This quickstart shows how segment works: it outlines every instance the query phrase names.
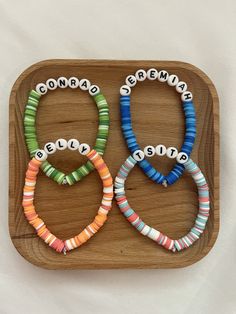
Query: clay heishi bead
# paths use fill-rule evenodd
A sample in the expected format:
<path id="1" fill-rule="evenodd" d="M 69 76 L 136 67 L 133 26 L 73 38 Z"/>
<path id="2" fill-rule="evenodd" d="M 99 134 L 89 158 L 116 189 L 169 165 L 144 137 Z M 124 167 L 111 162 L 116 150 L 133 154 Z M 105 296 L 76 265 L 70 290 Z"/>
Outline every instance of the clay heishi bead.
<path id="1" fill-rule="evenodd" d="M 178 84 L 179 80 L 178 76 L 174 74 L 172 74 L 168 77 L 167 84 L 170 86 L 176 86 Z"/>
<path id="2" fill-rule="evenodd" d="M 164 145 L 160 144 L 156 146 L 155 151 L 156 149 L 156 154 L 159 156 L 164 156 L 166 153 L 166 147 Z"/>
<path id="3" fill-rule="evenodd" d="M 90 81 L 87 79 L 81 79 L 79 83 L 80 89 L 86 91 L 87 89 L 88 91 L 91 85 Z"/>
<path id="4" fill-rule="evenodd" d="M 120 90 L 120 94 L 123 96 L 127 96 L 131 94 L 131 89 L 128 85 L 124 85 L 122 86 L 121 86 Z"/>
<path id="5" fill-rule="evenodd" d="M 138 161 L 142 161 L 144 159 L 145 155 L 143 151 L 141 150 L 137 150 L 132 154 L 134 155 L 132 155 L 135 160 Z"/>
<path id="6" fill-rule="evenodd" d="M 57 151 L 58 150 L 65 150 L 67 147 L 67 141 L 64 139 L 58 139 L 55 143 Z"/>
<path id="7" fill-rule="evenodd" d="M 42 95 L 46 94 L 48 89 L 46 85 L 47 84 L 41 83 L 40 83 L 36 85 L 36 92 L 40 94 L 41 95 Z"/>
<path id="8" fill-rule="evenodd" d="M 37 150 L 35 154 L 35 158 L 40 161 L 44 161 L 46 160 L 48 156 L 46 152 L 43 150 Z"/>
<path id="9" fill-rule="evenodd" d="M 158 71 L 154 68 L 152 68 L 148 70 L 147 73 L 147 79 L 150 80 L 156 80 L 158 77 Z"/>
<path id="10" fill-rule="evenodd" d="M 172 158 L 170 159 L 176 158 L 178 154 L 178 150 L 174 147 L 168 147 L 166 151 L 166 153 L 167 157 Z"/>
<path id="11" fill-rule="evenodd" d="M 95 95 L 99 94 L 100 90 L 100 88 L 96 85 L 91 85 L 89 89 L 89 93 L 91 96 L 95 96 Z"/>
<path id="12" fill-rule="evenodd" d="M 76 77 L 70 77 L 68 80 L 68 85 L 71 89 L 75 89 L 79 87 L 79 79 Z"/>
<path id="13" fill-rule="evenodd" d="M 81 143 L 79 146 L 79 150 L 80 154 L 85 155 L 87 155 L 90 151 L 90 146 L 89 145 L 85 143 Z"/>
<path id="14" fill-rule="evenodd" d="M 187 154 L 183 152 L 179 152 L 176 158 L 176 159 L 178 163 L 183 164 L 187 162 L 189 158 Z"/>
<path id="15" fill-rule="evenodd" d="M 57 79 L 57 83 L 58 87 L 63 89 L 68 87 L 68 79 L 64 77 L 60 77 Z"/>
<path id="16" fill-rule="evenodd" d="M 147 75 L 146 71 L 142 69 L 140 69 L 136 71 L 135 76 L 138 82 L 139 81 L 144 81 L 146 79 Z"/>
<path id="17" fill-rule="evenodd" d="M 144 152 L 145 156 L 149 157 L 153 157 L 155 154 L 155 148 L 153 146 L 149 145 L 144 148 Z"/>
<path id="18" fill-rule="evenodd" d="M 134 87 L 136 85 L 137 81 L 136 77 L 134 75 L 130 75 L 128 76 L 127 76 L 125 81 L 126 85 L 128 85 L 130 87 Z"/>
<path id="19" fill-rule="evenodd" d="M 47 142 L 49 143 L 46 143 L 44 147 L 44 151 L 48 154 L 52 154 L 56 152 L 56 147 L 55 143 L 51 142 Z"/>
<path id="20" fill-rule="evenodd" d="M 68 149 L 72 150 L 73 151 L 78 149 L 79 147 L 79 141 L 76 139 L 70 139 L 67 144 Z"/>
<path id="21" fill-rule="evenodd" d="M 187 84 L 185 82 L 181 81 L 180 80 L 176 86 L 176 91 L 179 93 L 184 93 L 187 89 Z"/>
<path id="22" fill-rule="evenodd" d="M 158 81 L 162 82 L 166 82 L 168 79 L 169 75 L 167 71 L 163 70 L 161 70 L 160 72 L 159 70 L 158 77 Z"/>
<path id="23" fill-rule="evenodd" d="M 181 94 L 181 100 L 185 102 L 192 101 L 193 100 L 193 96 L 191 92 L 187 91 L 185 91 L 185 92 Z"/>
<path id="24" fill-rule="evenodd" d="M 51 78 L 50 78 L 46 81 L 46 85 L 49 91 L 50 90 L 55 90 L 57 87 L 57 81 L 55 79 Z"/>

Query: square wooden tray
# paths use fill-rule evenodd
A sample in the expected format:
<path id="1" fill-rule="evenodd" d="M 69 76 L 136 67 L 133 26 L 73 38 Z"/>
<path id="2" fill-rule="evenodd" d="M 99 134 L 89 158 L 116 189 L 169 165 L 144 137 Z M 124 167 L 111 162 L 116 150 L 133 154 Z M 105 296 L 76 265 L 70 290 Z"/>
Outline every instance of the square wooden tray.
<path id="1" fill-rule="evenodd" d="M 214 85 L 204 73 L 193 65 L 181 62 L 159 61 L 70 60 L 46 60 L 33 65 L 23 72 L 13 86 L 10 98 L 10 140 L 9 225 L 11 238 L 17 250 L 25 259 L 34 264 L 49 269 L 94 269 L 117 268 L 170 268 L 183 267 L 196 262 L 206 255 L 215 243 L 219 228 L 219 117 L 218 98 Z M 140 68 L 148 69 L 152 67 L 175 73 L 188 84 L 189 90 L 193 92 L 197 118 L 197 138 L 191 158 L 199 164 L 209 183 L 211 200 L 211 212 L 206 230 L 200 240 L 187 250 L 179 253 L 171 253 L 160 247 L 151 240 L 140 235 L 125 219 L 114 202 L 107 223 L 93 238 L 80 248 L 64 256 L 56 253 L 44 244 L 36 235 L 33 229 L 26 221 L 21 204 L 25 172 L 29 157 L 24 141 L 23 128 L 23 113 L 29 90 L 33 89 L 38 82 L 42 82 L 51 77 L 75 76 L 88 78 L 92 83 L 99 85 L 109 104 L 111 121 L 109 139 L 104 158 L 114 178 L 129 153 L 121 131 L 119 107 L 119 88 L 124 83 L 125 77 Z M 174 238 L 180 237 L 190 229 L 194 221 L 197 210 L 197 198 L 196 187 L 190 177 L 186 174 L 175 184 L 166 189 L 154 183 L 145 176 L 139 167 L 135 167 L 127 181 L 127 195 L 130 203 L 147 223 Z M 102 188 L 98 174 L 94 171 L 80 182 L 71 187 L 58 185 L 41 173 L 38 179 L 35 202 L 37 210 L 53 233 L 62 238 L 67 238 L 75 235 L 93 219 L 101 200 Z M 165 83 L 146 81 L 132 91 L 132 121 L 140 146 L 163 144 L 180 148 L 184 134 L 184 119 L 179 95 Z M 87 93 L 79 90 L 55 90 L 42 97 L 37 116 L 37 130 L 39 141 L 42 146 L 49 141 L 54 141 L 58 138 L 76 138 L 93 146 L 97 130 L 98 118 L 96 107 Z M 87 159 L 66 149 L 50 157 L 50 161 L 57 167 L 67 172 L 77 167 Z M 165 173 L 171 169 L 175 161 L 155 156 L 151 161 L 153 165 Z"/>

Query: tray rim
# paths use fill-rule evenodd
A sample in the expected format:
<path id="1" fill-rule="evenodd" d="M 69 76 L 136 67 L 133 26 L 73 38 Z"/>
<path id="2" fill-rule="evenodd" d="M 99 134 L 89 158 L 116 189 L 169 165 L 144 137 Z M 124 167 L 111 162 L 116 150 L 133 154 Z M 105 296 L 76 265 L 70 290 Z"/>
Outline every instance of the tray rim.
<path id="1" fill-rule="evenodd" d="M 191 259 L 171 267 L 150 266 L 146 267 L 128 266 L 118 266 L 114 265 L 114 267 L 103 266 L 87 267 L 51 267 L 42 263 L 35 262 L 35 260 L 28 258 L 28 254 L 24 254 L 24 250 L 21 250 L 14 241 L 15 231 L 11 223 L 14 219 L 15 212 L 14 205 L 14 198 L 11 181 L 13 181 L 12 174 L 14 177 L 14 164 L 15 158 L 11 158 L 14 154 L 14 146 L 9 142 L 9 170 L 8 195 L 9 199 L 8 212 L 8 225 L 10 238 L 14 246 L 21 256 L 27 261 L 36 266 L 46 269 L 62 270 L 68 269 L 72 270 L 113 269 L 166 269 L 181 268 L 189 266 L 198 262 L 210 252 L 214 246 L 219 233 L 220 223 L 220 195 L 219 191 L 220 187 L 220 140 L 219 127 L 220 123 L 219 108 L 219 99 L 217 91 L 214 84 L 206 73 L 191 63 L 181 61 L 165 60 L 150 60 L 128 59 L 124 60 L 112 59 L 46 59 L 32 64 L 23 71 L 16 79 L 11 89 L 9 100 L 9 139 L 13 137 L 15 143 L 14 124 L 11 118 L 14 114 L 16 99 L 16 93 L 24 78 L 43 67 L 55 65 L 62 66 L 68 65 L 72 66 L 74 62 L 78 65 L 91 67 L 96 66 L 110 66 L 114 67 L 134 65 L 138 66 L 146 67 L 150 66 L 150 63 L 168 63 L 168 66 L 177 66 L 178 68 L 190 70 L 200 77 L 207 85 L 212 98 L 213 123 L 214 139 L 214 156 L 213 160 L 214 164 L 214 172 L 213 176 L 214 188 L 214 226 L 211 237 L 208 243 L 194 260 Z"/>

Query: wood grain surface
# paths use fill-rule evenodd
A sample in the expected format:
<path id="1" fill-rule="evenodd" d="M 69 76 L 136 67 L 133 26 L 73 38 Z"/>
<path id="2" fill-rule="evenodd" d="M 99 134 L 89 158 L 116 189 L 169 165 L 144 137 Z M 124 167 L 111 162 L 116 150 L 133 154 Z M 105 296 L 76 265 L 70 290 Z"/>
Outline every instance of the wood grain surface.
<path id="1" fill-rule="evenodd" d="M 17 250 L 25 259 L 34 264 L 49 269 L 94 269 L 117 268 L 170 268 L 183 267 L 196 262 L 206 255 L 215 243 L 219 228 L 219 118 L 218 97 L 214 86 L 208 77 L 200 70 L 192 65 L 183 62 L 151 61 L 72 60 L 46 60 L 33 65 L 22 73 L 13 86 L 10 98 L 10 140 L 9 225 L 11 238 Z M 109 104 L 111 120 L 109 138 L 104 158 L 114 178 L 119 168 L 129 154 L 120 126 L 119 99 L 119 88 L 124 83 L 125 77 L 140 68 L 147 69 L 151 67 L 166 70 L 176 74 L 189 85 L 189 90 L 193 92 L 197 118 L 197 137 L 191 159 L 197 162 L 209 183 L 211 202 L 211 211 L 206 230 L 200 240 L 187 250 L 179 253 L 172 253 L 160 247 L 149 239 L 139 234 L 126 220 L 120 212 L 114 201 L 108 220 L 102 229 L 84 245 L 64 256 L 55 252 L 47 246 L 36 235 L 33 228 L 26 222 L 21 204 L 25 172 L 29 157 L 24 141 L 23 126 L 23 113 L 29 90 L 35 88 L 36 84 L 47 79 L 62 76 L 75 76 L 88 78 L 92 83 L 99 85 Z M 198 204 L 196 187 L 190 176 L 186 174 L 175 184 L 167 188 L 155 184 L 136 166 L 128 178 L 126 186 L 129 203 L 146 223 L 160 230 L 173 238 L 178 238 L 187 233 L 195 219 Z M 98 175 L 95 171 L 73 186 L 59 186 L 41 172 L 38 178 L 35 203 L 36 209 L 45 221 L 51 231 L 59 237 L 65 239 L 79 233 L 88 223 L 92 221 L 100 203 L 102 195 L 102 185 Z M 179 95 L 165 83 L 146 81 L 133 89 L 131 107 L 133 126 L 140 146 L 163 144 L 180 148 L 184 137 L 184 118 Z M 98 118 L 96 106 L 88 94 L 79 90 L 54 90 L 41 98 L 37 118 L 37 133 L 41 146 L 50 141 L 54 141 L 59 138 L 76 138 L 93 146 L 97 130 Z M 87 159 L 82 155 L 67 150 L 58 152 L 49 158 L 51 163 L 68 173 Z M 152 164 L 164 173 L 168 172 L 174 164 L 174 160 L 156 156 L 151 159 Z"/>

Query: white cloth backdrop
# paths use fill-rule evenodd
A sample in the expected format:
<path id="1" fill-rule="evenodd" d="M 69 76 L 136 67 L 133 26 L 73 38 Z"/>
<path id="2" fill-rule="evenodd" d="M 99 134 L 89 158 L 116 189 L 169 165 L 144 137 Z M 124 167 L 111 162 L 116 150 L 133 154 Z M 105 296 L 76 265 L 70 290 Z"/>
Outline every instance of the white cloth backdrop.
<path id="1" fill-rule="evenodd" d="M 235 164 L 236 144 L 235 138 L 236 134 L 236 4 L 234 0 L 197 1 L 185 0 L 172 1 L 150 0 L 143 1 L 127 0 L 93 0 L 61 1 L 51 0 L 25 1 L 0 0 L 0 105 L 1 111 L 0 132 L 1 198 L 0 213 L 0 313 L 30 313 L 34 314 L 57 313 L 100 313 L 104 314 L 117 313 L 208 313 L 220 313 L 229 314 L 236 313 L 236 227 L 236 198 L 235 189 L 236 171 Z M 216 85 L 219 95 L 221 107 L 221 227 L 219 237 L 212 251 L 201 261 L 190 267 L 174 270 L 119 270 L 97 271 L 49 271 L 35 267 L 24 260 L 15 249 L 10 240 L 8 230 L 8 101 L 11 87 L 16 78 L 26 67 L 38 61 L 52 58 L 85 58 L 181 60 L 192 63 L 206 72 Z"/>

